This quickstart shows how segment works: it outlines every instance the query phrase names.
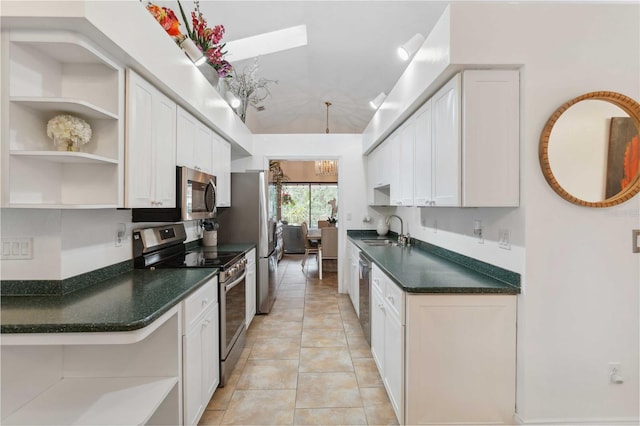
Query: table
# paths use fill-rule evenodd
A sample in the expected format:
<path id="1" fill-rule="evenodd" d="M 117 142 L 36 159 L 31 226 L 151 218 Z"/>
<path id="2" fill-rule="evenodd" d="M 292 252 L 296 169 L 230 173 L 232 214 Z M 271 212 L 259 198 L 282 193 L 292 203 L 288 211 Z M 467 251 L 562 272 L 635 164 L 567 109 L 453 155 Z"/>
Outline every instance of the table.
<path id="1" fill-rule="evenodd" d="M 321 228 L 311 228 L 307 230 L 307 239 L 310 241 L 317 242 L 318 246 L 318 261 L 319 279 L 322 280 L 322 247 L 321 243 L 322 237 Z"/>

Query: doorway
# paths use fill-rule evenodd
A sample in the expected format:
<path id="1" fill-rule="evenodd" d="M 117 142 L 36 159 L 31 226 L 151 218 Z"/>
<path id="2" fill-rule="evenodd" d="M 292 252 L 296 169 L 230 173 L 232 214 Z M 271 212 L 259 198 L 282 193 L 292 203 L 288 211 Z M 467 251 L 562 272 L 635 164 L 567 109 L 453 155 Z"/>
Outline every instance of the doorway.
<path id="1" fill-rule="evenodd" d="M 304 221 L 310 230 L 326 226 L 332 227 L 337 226 L 339 190 L 338 181 L 338 160 L 321 160 L 270 160 L 271 182 L 270 187 L 271 193 L 270 200 L 272 209 L 278 221 L 282 223 L 284 252 L 286 256 L 305 253 L 305 244 L 301 226 Z M 328 258 L 323 269 L 337 268 L 336 262 Z"/>

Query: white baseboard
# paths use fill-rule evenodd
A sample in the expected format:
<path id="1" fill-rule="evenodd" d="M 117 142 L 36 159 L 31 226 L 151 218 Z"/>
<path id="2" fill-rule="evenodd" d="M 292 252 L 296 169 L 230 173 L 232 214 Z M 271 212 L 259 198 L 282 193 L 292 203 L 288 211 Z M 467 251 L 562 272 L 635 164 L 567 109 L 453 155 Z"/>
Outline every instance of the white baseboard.
<path id="1" fill-rule="evenodd" d="M 516 413 L 514 417 L 515 424 L 520 425 L 584 425 L 601 426 L 624 425 L 640 425 L 640 418 L 590 418 L 586 419 L 574 418 L 553 419 L 549 418 L 537 419 L 524 419 Z"/>

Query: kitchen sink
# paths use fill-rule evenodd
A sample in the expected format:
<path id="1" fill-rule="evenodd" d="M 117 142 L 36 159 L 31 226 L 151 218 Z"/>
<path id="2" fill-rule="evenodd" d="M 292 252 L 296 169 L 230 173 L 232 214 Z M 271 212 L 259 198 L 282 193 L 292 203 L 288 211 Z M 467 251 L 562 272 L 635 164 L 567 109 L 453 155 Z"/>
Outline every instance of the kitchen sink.
<path id="1" fill-rule="evenodd" d="M 382 239 L 362 239 L 361 241 L 366 244 L 370 246 L 398 246 L 398 243 L 390 240 Z"/>

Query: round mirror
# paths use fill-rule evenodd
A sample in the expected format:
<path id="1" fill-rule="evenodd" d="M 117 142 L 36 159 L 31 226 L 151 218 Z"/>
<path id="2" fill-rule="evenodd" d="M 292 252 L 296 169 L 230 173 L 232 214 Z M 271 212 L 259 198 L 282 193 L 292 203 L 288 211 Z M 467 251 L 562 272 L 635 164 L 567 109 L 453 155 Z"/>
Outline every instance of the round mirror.
<path id="1" fill-rule="evenodd" d="M 546 180 L 561 197 L 575 204 L 593 207 L 608 207 L 624 202 L 640 191 L 640 105 L 629 97 L 613 92 L 592 92 L 578 97 L 564 104 L 554 112 L 545 125 L 540 139 L 539 156 L 541 167 Z"/>

